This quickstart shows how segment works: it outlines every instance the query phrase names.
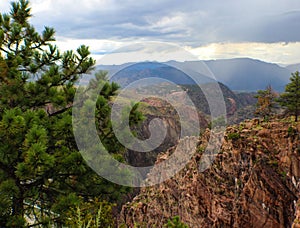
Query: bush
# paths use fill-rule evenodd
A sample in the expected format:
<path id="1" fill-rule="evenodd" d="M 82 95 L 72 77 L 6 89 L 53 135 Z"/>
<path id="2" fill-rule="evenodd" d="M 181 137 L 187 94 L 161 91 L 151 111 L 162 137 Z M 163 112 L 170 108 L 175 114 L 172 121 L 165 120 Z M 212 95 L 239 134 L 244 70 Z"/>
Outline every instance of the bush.
<path id="1" fill-rule="evenodd" d="M 114 226 L 114 222 L 112 214 L 112 208 L 114 205 L 108 202 L 104 201 L 99 201 L 96 197 L 93 201 L 89 202 L 82 202 L 75 208 L 74 208 L 68 212 L 69 217 L 68 221 L 68 225 L 72 227 L 84 228 L 97 227 L 103 227 L 107 228 L 112 227 Z"/>
<path id="2" fill-rule="evenodd" d="M 229 133 L 228 135 L 228 139 L 231 140 L 236 140 L 240 138 L 240 134 L 236 132 L 232 133 Z"/>
<path id="3" fill-rule="evenodd" d="M 293 136 L 296 132 L 296 130 L 291 126 L 290 125 L 287 131 L 288 131 L 288 136 Z"/>
<path id="4" fill-rule="evenodd" d="M 180 221 L 180 217 L 178 216 L 174 216 L 171 221 L 170 218 L 167 223 L 163 226 L 165 227 L 170 228 L 189 228 L 187 227 L 189 226 L 184 223 Z"/>

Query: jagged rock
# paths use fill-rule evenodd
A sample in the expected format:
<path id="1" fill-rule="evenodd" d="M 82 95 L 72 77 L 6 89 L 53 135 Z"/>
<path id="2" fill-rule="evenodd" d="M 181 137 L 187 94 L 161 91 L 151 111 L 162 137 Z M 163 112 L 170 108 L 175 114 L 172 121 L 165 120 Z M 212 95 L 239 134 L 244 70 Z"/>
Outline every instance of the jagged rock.
<path id="1" fill-rule="evenodd" d="M 263 130 L 259 130 L 257 134 L 257 136 L 262 137 L 266 137 L 270 136 L 270 130 L 266 129 L 261 129 Z"/>
<path id="2" fill-rule="evenodd" d="M 237 110 L 237 106 L 236 101 L 232 98 L 226 98 L 228 99 L 230 104 L 228 108 L 227 109 L 227 115 L 230 116 L 234 114 Z"/>
<path id="3" fill-rule="evenodd" d="M 292 228 L 300 228 L 300 200 L 296 201 L 298 202 L 294 201 L 294 204 L 296 205 L 294 205 L 296 209 L 295 215 L 295 219 L 292 225 Z"/>
<path id="4" fill-rule="evenodd" d="M 158 146 L 154 151 L 142 153 L 131 150 L 128 150 L 126 154 L 126 159 L 128 163 L 132 165 L 137 167 L 141 167 L 152 166 L 155 162 L 158 154 L 177 144 L 180 137 L 183 126 L 185 123 L 185 127 L 189 129 L 194 132 L 199 134 L 199 127 L 201 132 L 208 126 L 208 122 L 203 114 L 188 106 L 182 105 L 181 109 L 184 110 L 183 116 L 180 117 L 174 108 L 167 102 L 161 99 L 153 97 L 142 99 L 142 103 L 149 105 L 143 109 L 143 113 L 146 117 L 142 124 L 137 127 L 133 129 L 137 134 L 138 138 L 143 140 L 148 139 L 151 135 L 149 128 L 150 122 L 154 119 L 160 119 L 167 130 L 166 136 L 160 146 Z M 200 126 L 194 126 L 190 123 L 196 122 L 195 121 L 199 122 Z M 185 92 L 178 92 L 174 94 L 184 95 L 185 97 Z M 186 120 L 181 122 L 181 119 Z"/>
<path id="5" fill-rule="evenodd" d="M 199 172 L 199 165 L 210 134 L 207 130 L 200 139 L 197 151 L 185 168 L 178 173 L 172 178 L 159 185 L 143 188 L 133 201 L 124 205 L 119 220 L 119 224 L 126 224 L 129 228 L 138 225 L 146 227 L 162 227 L 172 216 L 179 215 L 182 221 L 192 227 L 295 227 L 300 227 L 300 210 L 299 191 L 300 175 L 299 171 L 300 163 L 300 145 L 299 124 L 292 123 L 287 121 L 273 121 L 267 124 L 261 123 L 259 119 L 244 123 L 242 130 L 237 126 L 227 128 L 225 135 L 234 132 L 244 136 L 234 140 L 223 140 L 221 151 L 217 156 L 212 166 L 203 172 Z M 172 149 L 160 156 L 166 160 L 172 153 Z M 295 129 L 292 134 L 287 132 L 291 125 Z"/>

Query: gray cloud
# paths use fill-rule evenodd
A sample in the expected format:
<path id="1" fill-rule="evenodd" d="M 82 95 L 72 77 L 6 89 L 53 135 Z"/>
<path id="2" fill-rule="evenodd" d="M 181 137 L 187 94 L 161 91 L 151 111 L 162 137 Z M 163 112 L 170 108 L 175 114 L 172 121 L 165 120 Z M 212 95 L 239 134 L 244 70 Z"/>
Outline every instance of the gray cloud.
<path id="1" fill-rule="evenodd" d="M 89 0 L 85 1 L 73 0 L 60 1 L 56 0 L 32 0 L 32 7 L 35 12 L 32 22 L 41 30 L 45 24 L 55 28 L 58 36 L 73 38 L 108 39 L 119 40 L 130 39 L 134 40 L 142 38 L 147 40 L 168 41 L 187 45 L 196 46 L 214 42 L 289 42 L 300 41 L 300 1 L 296 0 L 229 0 L 225 1 L 203 0 L 178 1 L 166 0 L 142 1 L 129 0 L 125 1 L 109 0 Z M 42 7 L 45 2 L 46 7 Z"/>
<path id="2" fill-rule="evenodd" d="M 260 40 L 263 42 L 275 42 L 279 40 L 279 41 L 290 42 L 295 42 L 300 40 L 300 30 L 299 32 L 300 24 L 300 11 L 293 11 L 291 12 L 285 13 L 276 17 L 268 18 L 269 20 L 262 24 L 261 30 L 259 30 L 257 36 L 262 39 Z"/>

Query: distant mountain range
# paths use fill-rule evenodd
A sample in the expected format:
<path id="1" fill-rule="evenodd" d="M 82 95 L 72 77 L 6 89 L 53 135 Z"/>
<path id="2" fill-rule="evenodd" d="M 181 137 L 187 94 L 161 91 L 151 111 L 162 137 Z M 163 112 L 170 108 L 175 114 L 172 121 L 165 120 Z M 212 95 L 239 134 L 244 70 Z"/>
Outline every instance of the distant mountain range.
<path id="1" fill-rule="evenodd" d="M 300 71 L 300 63 L 298 64 L 296 64 L 288 65 L 286 68 L 293 72 L 298 71 Z"/>
<path id="2" fill-rule="evenodd" d="M 216 80 L 226 85 L 231 89 L 237 91 L 256 91 L 260 89 L 264 89 L 267 85 L 271 85 L 276 91 L 283 91 L 293 71 L 300 70 L 300 64 L 296 64 L 283 67 L 276 64 L 270 63 L 248 58 L 237 58 L 235 59 L 201 61 L 190 61 L 182 62 L 172 61 L 164 63 L 152 62 L 132 63 L 128 63 L 121 65 L 98 65 L 95 70 L 106 70 L 112 75 L 111 80 L 119 83 L 122 87 L 126 86 L 135 81 L 151 77 L 150 83 L 156 83 L 161 82 L 161 80 L 169 80 L 176 84 L 183 84 L 187 85 L 199 83 L 203 83 L 204 84 L 213 81 L 212 76 L 213 74 Z M 197 82 L 196 82 L 190 78 L 197 78 Z M 160 80 L 153 78 L 160 78 Z"/>
<path id="3" fill-rule="evenodd" d="M 220 60 L 210 61 L 205 62 L 215 75 L 216 79 L 228 86 L 233 90 L 256 91 L 260 89 L 264 89 L 267 85 L 271 85 L 274 89 L 279 91 L 283 91 L 285 87 L 289 80 L 291 72 L 289 69 L 282 67 L 276 64 L 269 63 L 257 60 L 246 58 L 241 58 L 237 59 Z"/>

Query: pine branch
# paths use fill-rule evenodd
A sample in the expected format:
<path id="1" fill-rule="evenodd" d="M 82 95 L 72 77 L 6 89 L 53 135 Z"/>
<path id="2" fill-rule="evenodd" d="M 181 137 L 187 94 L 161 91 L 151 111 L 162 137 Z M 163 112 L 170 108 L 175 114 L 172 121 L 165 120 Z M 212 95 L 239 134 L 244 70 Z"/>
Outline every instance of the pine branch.
<path id="1" fill-rule="evenodd" d="M 67 111 L 68 110 L 73 107 L 72 105 L 68 107 L 66 107 L 64 108 L 49 114 L 48 112 L 48 116 L 52 117 L 63 113 Z"/>

